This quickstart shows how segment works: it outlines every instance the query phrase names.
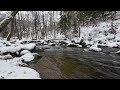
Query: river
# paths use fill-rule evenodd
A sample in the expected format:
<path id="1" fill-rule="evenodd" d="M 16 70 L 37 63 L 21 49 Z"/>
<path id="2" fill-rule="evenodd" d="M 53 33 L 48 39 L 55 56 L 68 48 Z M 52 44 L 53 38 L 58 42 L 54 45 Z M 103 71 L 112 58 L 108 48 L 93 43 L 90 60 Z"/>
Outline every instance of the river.
<path id="1" fill-rule="evenodd" d="M 84 50 L 87 48 L 69 47 L 51 46 L 51 47 L 44 50 L 45 51 L 39 51 L 38 49 L 37 53 L 39 53 L 42 57 L 43 58 L 39 58 L 37 62 L 30 65 L 31 68 L 33 68 L 39 72 L 42 79 L 120 79 L 120 56 L 115 54 L 115 52 L 119 50 L 118 48 L 111 48 L 105 47 L 101 49 L 104 51 L 100 52 L 96 52 Z M 37 46 L 37 48 L 40 48 L 42 46 Z M 42 48 L 44 47 L 43 45 Z"/>

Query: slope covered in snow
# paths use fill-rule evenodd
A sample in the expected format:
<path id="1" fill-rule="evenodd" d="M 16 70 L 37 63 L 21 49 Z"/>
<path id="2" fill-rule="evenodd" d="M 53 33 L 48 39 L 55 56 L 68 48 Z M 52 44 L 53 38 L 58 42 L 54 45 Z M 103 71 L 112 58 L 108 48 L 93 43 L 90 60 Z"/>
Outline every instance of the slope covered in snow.
<path id="1" fill-rule="evenodd" d="M 115 47 L 119 47 L 120 43 L 120 20 L 117 20 L 113 22 L 115 24 L 116 28 L 115 31 L 116 29 L 117 34 L 116 35 L 112 33 L 111 32 L 111 22 L 103 22 L 99 24 L 95 27 L 90 26 L 88 27 L 82 27 L 81 30 L 81 39 L 82 37 L 84 41 L 88 44 L 92 45 L 96 44 L 102 46 Z"/>

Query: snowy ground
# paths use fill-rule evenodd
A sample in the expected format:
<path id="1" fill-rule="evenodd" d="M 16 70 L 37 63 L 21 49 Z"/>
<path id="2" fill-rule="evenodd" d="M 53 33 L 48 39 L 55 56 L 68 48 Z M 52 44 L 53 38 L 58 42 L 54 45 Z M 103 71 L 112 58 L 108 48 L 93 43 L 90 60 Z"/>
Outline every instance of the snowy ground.
<path id="1" fill-rule="evenodd" d="M 7 62 L 5 62 L 2 60 L 0 60 L 0 79 L 40 79 L 39 73 L 38 73 L 34 70 L 30 68 L 26 67 L 22 67 L 15 65 L 13 65 Z"/>
<path id="2" fill-rule="evenodd" d="M 81 28 L 81 36 L 87 44 L 91 44 L 92 45 L 97 44 L 98 45 L 112 47 L 116 47 L 120 45 L 120 20 L 118 20 L 114 22 L 115 26 L 116 26 L 116 30 L 117 34 L 115 35 L 110 33 L 111 26 L 110 22 L 104 22 L 99 24 L 95 27 L 89 26 L 91 27 L 85 27 Z"/>
<path id="3" fill-rule="evenodd" d="M 35 46 L 35 44 L 34 43 L 25 45 L 20 44 L 20 42 L 16 42 L 15 44 L 10 43 L 6 41 L 1 40 L 0 43 L 0 55 L 1 53 L 0 58 L 0 79 L 41 79 L 39 73 L 33 69 L 27 67 L 27 64 L 24 62 L 31 62 L 29 61 L 34 60 L 34 53 L 32 53 L 29 51 L 27 50 L 30 50 L 34 48 Z M 13 52 L 17 52 L 21 49 L 26 49 L 24 50 L 19 54 L 22 56 L 18 57 L 14 57 L 9 54 L 7 55 L 1 55 L 6 52 L 10 52 L 15 53 Z M 24 64 L 24 68 L 23 66 Z"/>

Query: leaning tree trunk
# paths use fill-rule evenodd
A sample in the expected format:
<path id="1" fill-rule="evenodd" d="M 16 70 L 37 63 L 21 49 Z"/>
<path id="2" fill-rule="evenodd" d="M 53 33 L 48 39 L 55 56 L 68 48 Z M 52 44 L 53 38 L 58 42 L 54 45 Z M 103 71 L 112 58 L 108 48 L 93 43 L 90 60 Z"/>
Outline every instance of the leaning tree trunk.
<path id="1" fill-rule="evenodd" d="M 10 15 L 11 16 L 9 16 L 2 21 L 0 23 L 0 33 L 3 31 L 6 26 L 10 23 L 13 18 L 14 20 L 15 15 L 19 12 L 17 11 L 12 11 Z"/>

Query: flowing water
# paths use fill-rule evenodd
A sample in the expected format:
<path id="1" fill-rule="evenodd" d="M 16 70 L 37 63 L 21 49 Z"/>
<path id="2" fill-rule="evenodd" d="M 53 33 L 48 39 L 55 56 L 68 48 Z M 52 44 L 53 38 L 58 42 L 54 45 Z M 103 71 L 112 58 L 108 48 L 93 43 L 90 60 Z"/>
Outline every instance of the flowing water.
<path id="1" fill-rule="evenodd" d="M 114 53 L 120 49 L 114 48 L 109 48 L 105 47 L 101 49 L 103 49 L 103 52 L 95 52 L 83 50 L 86 48 L 69 47 L 51 46 L 52 47 L 48 48 L 41 52 L 40 53 L 38 49 L 38 53 L 43 57 L 39 59 L 38 60 L 37 62 L 30 65 L 30 67 L 31 67 L 38 71 L 43 79 L 120 79 L 120 56 Z M 39 46 L 38 47 L 39 49 Z"/>

